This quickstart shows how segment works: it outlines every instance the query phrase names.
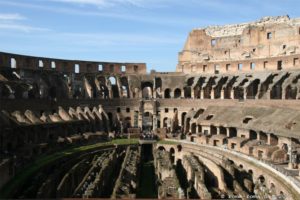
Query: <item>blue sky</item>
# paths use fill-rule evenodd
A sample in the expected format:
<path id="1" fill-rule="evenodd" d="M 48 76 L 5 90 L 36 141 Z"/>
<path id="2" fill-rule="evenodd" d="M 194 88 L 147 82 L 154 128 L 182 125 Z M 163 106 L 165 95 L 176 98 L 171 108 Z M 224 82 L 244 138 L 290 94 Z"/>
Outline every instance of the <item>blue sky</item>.
<path id="1" fill-rule="evenodd" d="M 151 68 L 160 71 L 175 71 L 178 53 L 182 48 L 189 32 L 194 28 L 204 27 L 210 25 L 218 25 L 254 21 L 264 16 L 288 15 L 292 17 L 300 17 L 299 9 L 300 5 L 300 0 L 0 0 L 0 51 L 39 56 L 72 59 L 99 61 L 134 62 L 147 62 L 148 72 Z"/>

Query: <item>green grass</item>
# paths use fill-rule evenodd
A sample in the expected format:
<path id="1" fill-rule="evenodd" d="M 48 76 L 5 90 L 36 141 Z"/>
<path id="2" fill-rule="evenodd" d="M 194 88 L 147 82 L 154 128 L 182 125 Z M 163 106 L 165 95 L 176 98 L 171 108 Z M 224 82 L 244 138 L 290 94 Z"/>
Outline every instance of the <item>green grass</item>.
<path id="1" fill-rule="evenodd" d="M 12 192 L 22 184 L 24 184 L 26 180 L 41 168 L 53 162 L 58 159 L 68 156 L 69 156 L 75 153 L 82 152 L 90 150 L 101 147 L 112 145 L 123 145 L 138 144 L 138 139 L 116 139 L 108 142 L 100 143 L 78 147 L 75 147 L 68 149 L 49 155 L 42 156 L 38 158 L 32 163 L 26 167 L 17 174 L 1 189 L 0 194 L 0 198 L 7 198 L 11 197 Z"/>

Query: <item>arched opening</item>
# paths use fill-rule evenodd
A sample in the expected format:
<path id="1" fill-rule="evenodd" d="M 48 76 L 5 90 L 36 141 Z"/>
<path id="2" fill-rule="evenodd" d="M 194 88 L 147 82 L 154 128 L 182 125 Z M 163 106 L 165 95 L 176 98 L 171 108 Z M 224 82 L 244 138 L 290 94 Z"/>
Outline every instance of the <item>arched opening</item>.
<path id="1" fill-rule="evenodd" d="M 163 146 L 159 146 L 158 149 L 160 151 L 165 151 L 165 148 Z"/>
<path id="2" fill-rule="evenodd" d="M 289 86 L 286 87 L 286 92 L 285 99 L 296 99 L 297 95 L 297 90 L 298 92 L 297 87 L 293 87 L 289 85 Z"/>
<path id="3" fill-rule="evenodd" d="M 272 88 L 270 95 L 270 98 L 273 99 L 281 99 L 282 97 L 282 88 L 280 84 L 275 84 Z"/>
<path id="4" fill-rule="evenodd" d="M 174 164 L 175 162 L 175 149 L 172 147 L 171 146 L 169 154 L 170 156 L 171 163 Z"/>
<path id="5" fill-rule="evenodd" d="M 153 128 L 153 117 L 152 113 L 148 112 L 145 112 L 143 116 L 143 121 L 142 125 L 144 131 L 145 130 L 151 131 Z"/>
<path id="6" fill-rule="evenodd" d="M 233 86 L 236 81 L 238 77 L 236 76 L 232 78 L 231 78 L 224 89 L 224 99 L 231 99 L 232 97 L 232 92 Z"/>
<path id="7" fill-rule="evenodd" d="M 150 82 L 142 82 L 141 86 L 142 90 L 142 97 L 148 99 L 148 98 L 152 98 L 153 96 L 153 84 Z"/>
<path id="8" fill-rule="evenodd" d="M 98 71 L 101 72 L 103 71 L 103 66 L 104 65 L 100 64 L 98 66 Z"/>
<path id="9" fill-rule="evenodd" d="M 187 113 L 185 112 L 184 111 L 181 115 L 181 126 L 183 127 L 184 126 L 185 118 Z"/>
<path id="10" fill-rule="evenodd" d="M 237 137 L 237 132 L 236 128 L 232 127 L 230 127 L 229 130 L 229 137 Z"/>
<path id="11" fill-rule="evenodd" d="M 144 87 L 142 91 L 142 97 L 148 99 L 152 98 L 152 91 L 150 87 Z"/>
<path id="12" fill-rule="evenodd" d="M 166 128 L 168 127 L 168 118 L 166 116 L 163 120 L 163 127 Z"/>
<path id="13" fill-rule="evenodd" d="M 185 133 L 191 132 L 190 131 L 190 124 L 191 118 L 189 117 L 187 117 L 185 121 L 184 128 L 185 126 Z"/>
<path id="14" fill-rule="evenodd" d="M 112 77 L 108 77 L 110 78 L 108 79 L 111 86 L 112 94 L 113 98 L 117 98 L 121 97 L 119 95 L 119 90 L 116 79 L 115 77 L 111 76 Z"/>
<path id="15" fill-rule="evenodd" d="M 75 64 L 74 69 L 75 73 L 79 73 L 80 72 L 80 68 L 79 64 Z"/>
<path id="16" fill-rule="evenodd" d="M 198 132 L 198 133 L 202 133 L 202 126 L 201 125 L 197 125 L 198 129 L 197 128 Z"/>
<path id="17" fill-rule="evenodd" d="M 260 130 L 259 135 L 260 140 L 265 141 L 263 142 L 267 143 L 267 138 L 268 138 L 266 133 L 265 133 L 261 131 Z"/>
<path id="18" fill-rule="evenodd" d="M 182 147 L 181 145 L 177 145 L 177 149 L 179 153 L 180 151 L 181 153 Z"/>
<path id="19" fill-rule="evenodd" d="M 116 85 L 116 78 L 112 76 L 110 77 L 109 78 L 110 84 L 112 85 Z"/>
<path id="20" fill-rule="evenodd" d="M 276 135 L 272 134 L 269 135 L 270 139 L 270 145 L 272 145 L 277 146 L 278 144 L 278 137 Z"/>
<path id="21" fill-rule="evenodd" d="M 106 81 L 104 77 L 97 77 L 99 90 L 100 90 L 99 92 L 100 98 L 107 99 L 109 98 L 109 91 L 106 85 Z"/>
<path id="22" fill-rule="evenodd" d="M 251 140 L 256 140 L 257 138 L 257 133 L 255 131 L 251 130 L 249 132 L 250 137 L 249 135 L 250 139 Z"/>
<path id="23" fill-rule="evenodd" d="M 155 91 L 153 92 L 156 92 L 156 97 L 158 98 L 162 98 L 161 92 L 162 82 L 161 78 L 157 77 L 159 78 L 155 78 Z"/>
<path id="24" fill-rule="evenodd" d="M 217 135 L 217 127 L 216 127 L 212 125 L 210 127 L 211 131 L 211 135 Z"/>
<path id="25" fill-rule="evenodd" d="M 187 82 L 187 86 L 189 86 L 189 87 L 193 85 L 194 81 L 194 77 L 192 77 L 188 79 Z"/>
<path id="26" fill-rule="evenodd" d="M 192 123 L 191 128 L 191 133 L 196 133 L 196 127 L 197 127 L 196 123 Z"/>
<path id="27" fill-rule="evenodd" d="M 234 99 L 244 99 L 244 89 L 245 88 L 241 87 L 238 86 L 234 88 Z"/>
<path id="28" fill-rule="evenodd" d="M 109 126 L 110 126 L 112 130 L 116 130 L 115 129 L 113 118 L 113 114 L 111 112 L 107 113 L 108 115 L 109 122 Z"/>
<path id="29" fill-rule="evenodd" d="M 247 124 L 254 118 L 250 116 L 247 116 L 249 117 L 245 117 L 243 120 L 243 123 L 246 124 Z"/>
<path id="30" fill-rule="evenodd" d="M 194 116 L 195 119 L 199 117 L 204 111 L 204 109 L 199 109 Z"/>
<path id="31" fill-rule="evenodd" d="M 121 67 L 121 72 L 126 72 L 126 67 L 127 66 L 123 65 Z"/>
<path id="32" fill-rule="evenodd" d="M 127 77 L 123 77 L 121 78 L 122 90 L 122 96 L 126 98 L 130 98 L 130 94 L 128 81 Z"/>
<path id="33" fill-rule="evenodd" d="M 203 89 L 204 91 L 204 98 L 207 99 L 211 99 L 212 97 L 211 93 L 213 85 L 215 85 L 215 82 L 216 76 L 212 77 L 211 76 L 206 84 L 206 87 L 205 85 Z"/>
<path id="34" fill-rule="evenodd" d="M 131 128 L 131 117 L 126 117 L 124 121 L 124 132 L 127 133 L 128 133 L 128 128 Z"/>
<path id="35" fill-rule="evenodd" d="M 51 61 L 51 68 L 54 69 L 56 68 L 56 63 L 53 61 Z"/>
<path id="36" fill-rule="evenodd" d="M 168 87 L 166 90 L 165 88 L 164 94 L 164 98 L 171 98 L 171 94 L 170 96 L 171 91 Z"/>
<path id="37" fill-rule="evenodd" d="M 191 98 L 191 87 L 185 87 L 184 90 L 184 97 L 187 98 Z"/>
<path id="38" fill-rule="evenodd" d="M 261 184 L 264 184 L 265 182 L 265 177 L 262 175 L 261 174 L 258 178 L 258 182 Z"/>
<path id="39" fill-rule="evenodd" d="M 251 83 L 247 88 L 247 99 L 255 99 L 256 96 L 258 92 L 258 88 L 260 83 L 260 80 L 259 79 L 255 79 L 255 80 L 251 82 Z"/>
<path id="40" fill-rule="evenodd" d="M 219 130 L 220 128 L 220 134 L 225 135 L 227 135 L 227 129 L 225 128 L 226 127 L 220 126 Z"/>
<path id="41" fill-rule="evenodd" d="M 10 63 L 11 68 L 16 68 L 17 67 L 17 63 L 15 58 L 11 58 Z"/>
<path id="42" fill-rule="evenodd" d="M 174 92 L 174 98 L 180 98 L 181 96 L 181 90 L 178 88 L 176 88 Z"/>
<path id="43" fill-rule="evenodd" d="M 221 96 L 223 88 L 225 85 L 228 79 L 228 77 L 222 77 L 218 82 L 216 86 L 214 88 L 214 98 L 217 99 L 221 98 Z"/>
<path id="44" fill-rule="evenodd" d="M 208 115 L 207 115 L 205 119 L 207 120 L 211 120 L 214 116 L 215 115 L 210 114 Z"/>
<path id="45" fill-rule="evenodd" d="M 43 68 L 44 66 L 44 64 L 42 60 L 39 60 L 38 63 L 38 67 Z"/>
<path id="46" fill-rule="evenodd" d="M 198 85 L 197 84 L 194 88 L 194 98 L 199 99 L 201 95 L 201 87 Z"/>

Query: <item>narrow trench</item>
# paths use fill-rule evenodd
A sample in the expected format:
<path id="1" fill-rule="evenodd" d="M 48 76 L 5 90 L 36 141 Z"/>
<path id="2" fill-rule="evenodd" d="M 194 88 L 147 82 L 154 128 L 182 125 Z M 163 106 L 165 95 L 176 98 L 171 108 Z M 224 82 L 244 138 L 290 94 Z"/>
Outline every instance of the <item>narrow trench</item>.
<path id="1" fill-rule="evenodd" d="M 154 164 L 152 149 L 152 144 L 144 144 L 142 145 L 141 154 L 141 167 L 139 181 L 139 188 L 138 186 L 136 197 L 139 198 L 157 198 L 157 188 L 155 171 Z"/>
<path id="2" fill-rule="evenodd" d="M 175 169 L 177 177 L 178 177 L 179 182 L 180 186 L 183 190 L 186 197 L 194 199 L 199 198 L 199 197 L 194 187 L 193 188 L 193 183 L 188 181 L 187 179 L 187 175 L 186 171 L 183 166 L 180 158 L 179 160 L 177 160 Z"/>
<path id="3" fill-rule="evenodd" d="M 124 148 L 119 148 L 121 149 L 117 149 L 118 152 L 123 151 L 123 152 L 119 154 L 117 163 L 117 165 L 113 166 L 113 172 L 117 172 L 118 173 L 113 173 L 111 174 L 111 178 L 107 185 L 106 185 L 104 194 L 101 195 L 101 198 L 110 198 L 112 194 L 115 184 L 121 170 L 123 162 L 124 162 L 125 155 L 126 149 Z"/>

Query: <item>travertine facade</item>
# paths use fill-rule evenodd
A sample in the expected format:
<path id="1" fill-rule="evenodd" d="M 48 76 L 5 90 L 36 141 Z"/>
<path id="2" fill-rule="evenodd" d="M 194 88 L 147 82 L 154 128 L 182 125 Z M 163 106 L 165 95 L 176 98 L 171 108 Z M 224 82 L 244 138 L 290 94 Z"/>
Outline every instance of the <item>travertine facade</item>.
<path id="1" fill-rule="evenodd" d="M 212 26 L 202 29 L 195 29 L 191 31 L 184 46 L 184 48 L 179 54 L 179 61 L 176 72 L 192 73 L 230 73 L 256 71 L 289 70 L 299 67 L 300 23 L 300 19 L 291 19 L 287 16 L 281 16 L 279 17 L 265 17 L 255 22 L 221 26 Z"/>

